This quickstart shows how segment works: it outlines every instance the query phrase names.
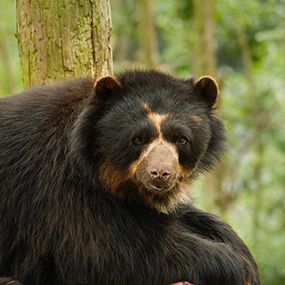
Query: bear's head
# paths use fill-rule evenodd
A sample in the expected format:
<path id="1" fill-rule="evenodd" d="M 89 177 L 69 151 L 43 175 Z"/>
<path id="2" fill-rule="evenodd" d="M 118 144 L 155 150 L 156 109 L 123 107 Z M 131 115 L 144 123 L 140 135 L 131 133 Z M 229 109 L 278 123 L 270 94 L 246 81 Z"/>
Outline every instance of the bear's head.
<path id="1" fill-rule="evenodd" d="M 157 71 L 127 71 L 115 77 L 104 77 L 97 80 L 94 87 L 94 92 L 79 119 L 76 128 L 81 131 L 75 135 L 80 136 L 81 152 L 85 159 L 96 167 L 100 181 L 104 188 L 121 198 L 134 199 L 161 212 L 168 212 L 187 199 L 185 191 L 198 173 L 210 169 L 219 158 L 223 148 L 224 136 L 224 128 L 213 107 L 216 101 L 218 93 L 218 88 L 214 79 L 207 76 L 197 79 L 182 80 Z"/>

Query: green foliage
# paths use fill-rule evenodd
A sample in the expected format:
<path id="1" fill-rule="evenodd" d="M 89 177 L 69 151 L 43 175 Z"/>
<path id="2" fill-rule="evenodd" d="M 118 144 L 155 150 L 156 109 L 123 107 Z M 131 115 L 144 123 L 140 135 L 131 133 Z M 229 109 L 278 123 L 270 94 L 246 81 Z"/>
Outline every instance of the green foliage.
<path id="1" fill-rule="evenodd" d="M 21 73 L 20 68 L 17 45 L 15 34 L 16 26 L 16 12 L 15 1 L 5 0 L 0 0 L 0 7 L 1 5 L 0 14 L 0 96 L 5 95 L 19 91 L 22 89 Z"/>

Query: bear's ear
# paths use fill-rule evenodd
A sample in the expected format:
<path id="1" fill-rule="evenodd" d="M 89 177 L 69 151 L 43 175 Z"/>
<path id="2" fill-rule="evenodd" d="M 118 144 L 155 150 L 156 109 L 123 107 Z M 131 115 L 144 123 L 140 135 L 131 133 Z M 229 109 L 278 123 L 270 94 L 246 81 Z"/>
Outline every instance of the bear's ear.
<path id="1" fill-rule="evenodd" d="M 196 96 L 198 96 L 198 100 L 200 100 L 207 104 L 207 105 L 210 109 L 215 103 L 218 95 L 218 85 L 216 81 L 212 77 L 208 76 L 201 76 L 195 84 L 193 89 Z"/>
<path id="2" fill-rule="evenodd" d="M 107 100 L 112 97 L 115 93 L 121 89 L 121 83 L 115 77 L 111 76 L 105 76 L 107 77 L 102 77 L 97 80 L 96 81 L 94 85 L 95 95 L 96 93 L 97 98 L 101 101 Z"/>

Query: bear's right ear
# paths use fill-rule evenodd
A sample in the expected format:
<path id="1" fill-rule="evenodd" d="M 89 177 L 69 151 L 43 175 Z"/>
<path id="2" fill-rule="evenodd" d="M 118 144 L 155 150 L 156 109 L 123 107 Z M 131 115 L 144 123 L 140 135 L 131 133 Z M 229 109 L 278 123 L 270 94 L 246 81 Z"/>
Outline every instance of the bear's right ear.
<path id="1" fill-rule="evenodd" d="M 115 77 L 111 76 L 105 76 L 107 77 L 102 77 L 97 80 L 96 81 L 94 85 L 95 94 L 100 101 L 104 101 L 107 100 L 113 96 L 114 94 L 115 93 L 121 89 L 121 83 Z"/>

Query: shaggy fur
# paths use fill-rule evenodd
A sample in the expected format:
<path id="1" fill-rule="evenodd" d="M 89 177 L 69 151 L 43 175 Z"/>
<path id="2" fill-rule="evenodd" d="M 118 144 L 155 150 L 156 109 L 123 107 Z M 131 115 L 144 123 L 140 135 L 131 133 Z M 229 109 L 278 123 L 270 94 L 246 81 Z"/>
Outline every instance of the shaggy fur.
<path id="1" fill-rule="evenodd" d="M 0 99 L 0 276 L 12 276 L 25 285 L 65 284 L 84 285 L 98 284 L 103 285 L 164 285 L 179 281 L 190 281 L 197 285 L 228 285 L 259 284 L 256 265 L 248 249 L 231 228 L 215 216 L 200 211 L 185 201 L 184 190 L 197 174 L 211 168 L 219 157 L 223 147 L 224 133 L 221 121 L 214 113 L 213 106 L 217 95 L 216 85 L 209 79 L 199 81 L 178 79 L 156 71 L 131 71 L 119 74 L 116 80 L 108 79 L 98 80 L 95 86 L 91 78 L 75 79 L 52 85 L 34 88 L 14 96 Z M 175 187 L 165 193 L 152 193 L 144 188 L 140 176 L 134 169 L 149 144 L 160 137 L 175 147 L 179 160 L 179 176 Z M 164 116 L 159 125 L 161 135 L 157 131 L 157 127 L 150 119 L 150 112 Z"/>

